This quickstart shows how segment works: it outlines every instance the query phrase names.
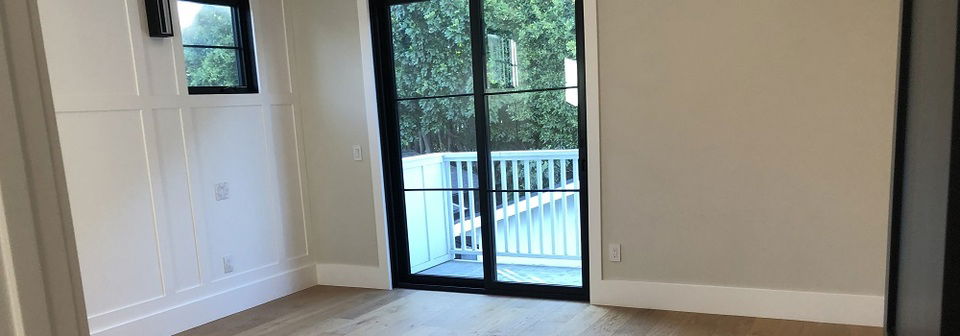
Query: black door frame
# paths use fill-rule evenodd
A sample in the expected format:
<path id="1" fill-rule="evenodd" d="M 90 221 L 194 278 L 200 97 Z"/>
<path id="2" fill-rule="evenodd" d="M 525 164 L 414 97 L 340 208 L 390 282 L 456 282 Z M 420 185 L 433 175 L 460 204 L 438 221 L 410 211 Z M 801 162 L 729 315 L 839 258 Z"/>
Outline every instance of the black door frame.
<path id="1" fill-rule="evenodd" d="M 575 287 L 498 282 L 495 277 L 496 254 L 494 248 L 483 248 L 484 279 L 457 278 L 410 274 L 402 169 L 396 90 L 389 9 L 393 5 L 420 2 L 430 0 L 370 0 L 371 29 L 372 33 L 381 145 L 383 152 L 384 183 L 393 283 L 394 287 L 517 296 L 523 296 L 587 301 L 589 296 L 588 178 L 586 94 L 583 0 L 575 0 L 577 57 L 578 69 L 578 143 L 579 147 L 581 256 L 583 287 Z M 480 211 L 485 218 L 493 218 L 493 193 L 488 191 L 491 184 L 490 156 L 486 104 L 486 59 L 482 0 L 469 0 L 470 12 L 470 29 L 473 58 L 473 92 L 477 138 Z M 495 237 L 490 225 L 481 227 L 482 240 L 492 247 Z"/>
<path id="2" fill-rule="evenodd" d="M 902 5 L 898 72 L 893 173 L 891 192 L 891 203 L 889 241 L 888 270 L 884 329 L 887 335 L 897 335 L 896 330 L 901 317 L 897 315 L 899 284 L 903 228 L 904 179 L 907 172 L 905 165 L 908 159 L 907 145 L 908 117 L 913 113 L 925 113 L 925 111 L 913 111 L 909 109 L 911 99 L 910 92 L 911 61 L 914 48 L 922 52 L 924 47 L 915 47 L 912 43 L 915 33 L 913 27 L 921 22 L 940 19 L 913 12 L 915 0 L 903 0 Z M 939 330 L 942 335 L 954 335 L 960 328 L 960 286 L 956 285 L 960 282 L 960 7 L 957 12 L 952 14 L 957 18 L 954 29 L 957 33 L 954 48 L 956 52 L 953 82 L 953 103 L 949 163 L 946 223 L 942 279 Z M 905 223 L 909 225 L 924 225 L 924 223 Z"/>

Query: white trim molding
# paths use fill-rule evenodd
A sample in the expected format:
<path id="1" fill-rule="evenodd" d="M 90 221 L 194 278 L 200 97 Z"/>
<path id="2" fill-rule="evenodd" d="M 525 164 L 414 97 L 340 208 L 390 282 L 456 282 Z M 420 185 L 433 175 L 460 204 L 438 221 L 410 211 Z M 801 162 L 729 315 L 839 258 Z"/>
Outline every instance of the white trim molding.
<path id="1" fill-rule="evenodd" d="M 36 0 L 0 0 L 0 109 L 0 218 L 0 323 L 0 335 L 86 335 L 88 329 L 72 220 L 69 206 L 45 55 Z"/>
<path id="2" fill-rule="evenodd" d="M 295 269 L 222 291 L 152 313 L 140 317 L 98 330 L 93 330 L 92 335 L 100 336 L 117 335 L 170 335 L 190 329 L 229 315 L 237 313 L 316 285 L 317 281 L 313 266 L 309 264 Z"/>
<path id="3" fill-rule="evenodd" d="M 615 280 L 605 280 L 592 286 L 592 304 L 702 313 L 794 320 L 869 326 L 882 326 L 884 321 L 884 296 L 878 296 L 747 288 L 684 284 Z"/>
<path id="4" fill-rule="evenodd" d="M 365 288 L 391 290 L 392 286 L 389 275 L 384 276 L 382 268 L 374 266 L 349 265 L 343 264 L 317 264 L 316 268 L 318 284 L 322 285 L 346 287 Z"/>
<path id="5" fill-rule="evenodd" d="M 594 289 L 602 280 L 602 264 L 603 258 L 601 220 L 601 185 L 600 118 L 599 83 L 599 69 L 597 0 L 583 0 L 584 53 L 586 97 L 587 158 L 588 196 L 588 232 L 589 274 L 591 297 L 591 302 L 595 301 L 595 295 Z"/>
<path id="6" fill-rule="evenodd" d="M 367 148 L 371 174 L 373 201 L 373 210 L 375 214 L 379 263 L 378 272 L 370 275 L 379 283 L 386 283 L 384 287 L 370 287 L 373 288 L 392 289 L 390 253 L 388 242 L 388 233 L 384 183 L 382 170 L 383 166 L 379 122 L 379 116 L 373 47 L 373 39 L 370 19 L 369 0 L 357 0 L 360 41 L 360 49 L 362 61 L 364 109 L 367 126 L 368 140 Z"/>

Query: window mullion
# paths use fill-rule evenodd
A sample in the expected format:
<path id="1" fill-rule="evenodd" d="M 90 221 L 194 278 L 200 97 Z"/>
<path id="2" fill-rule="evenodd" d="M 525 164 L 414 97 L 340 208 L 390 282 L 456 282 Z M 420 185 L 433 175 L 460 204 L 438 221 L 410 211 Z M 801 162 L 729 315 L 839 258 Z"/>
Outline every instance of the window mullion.
<path id="1" fill-rule="evenodd" d="M 483 19 L 483 5 L 482 0 L 470 0 L 470 15 L 473 76 L 473 84 L 475 111 L 475 115 L 479 184 L 480 208 L 483 218 L 495 218 L 494 209 L 494 204 L 490 190 L 492 189 L 491 159 L 488 128 L 488 118 L 486 96 L 486 48 L 485 29 Z M 493 225 L 482 225 L 481 230 L 481 235 L 484 246 L 482 249 L 483 257 L 484 280 L 487 288 L 496 282 L 495 262 L 496 254 Z"/>

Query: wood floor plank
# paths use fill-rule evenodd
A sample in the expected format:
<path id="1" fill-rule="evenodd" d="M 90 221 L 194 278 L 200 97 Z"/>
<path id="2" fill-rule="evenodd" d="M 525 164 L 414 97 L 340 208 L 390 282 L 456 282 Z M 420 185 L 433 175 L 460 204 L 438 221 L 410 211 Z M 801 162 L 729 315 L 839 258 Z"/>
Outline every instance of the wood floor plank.
<path id="1" fill-rule="evenodd" d="M 407 290 L 387 291 L 321 286 L 317 286 L 181 333 L 185 336 L 335 336 L 408 335 L 412 336 L 483 335 L 620 335 L 657 336 L 883 336 L 882 329 L 876 328 L 805 322 L 600 306 L 579 302 L 503 297 L 456 293 Z"/>

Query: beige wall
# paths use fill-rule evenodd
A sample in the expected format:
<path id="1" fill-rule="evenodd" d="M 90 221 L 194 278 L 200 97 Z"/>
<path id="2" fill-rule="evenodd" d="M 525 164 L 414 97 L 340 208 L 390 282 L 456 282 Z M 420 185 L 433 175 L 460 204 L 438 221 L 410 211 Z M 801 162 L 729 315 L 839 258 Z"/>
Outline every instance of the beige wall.
<path id="1" fill-rule="evenodd" d="M 599 1 L 599 34 L 603 243 L 623 243 L 622 263 L 603 262 L 603 278 L 745 287 L 882 295 L 884 291 L 890 173 L 900 1 L 892 0 L 753 0 L 731 1 L 676 0 Z"/>
<path id="2" fill-rule="evenodd" d="M 319 263 L 377 266 L 379 262 L 375 213 L 373 203 L 372 182 L 369 158 L 367 123 L 365 116 L 360 41 L 370 37 L 360 35 L 357 0 L 288 0 L 286 10 L 292 21 L 297 48 L 293 56 L 297 71 L 295 79 L 300 91 L 300 98 L 308 193 L 310 198 L 308 206 L 312 215 L 310 245 Z M 352 161 L 352 146 L 356 144 L 363 146 L 364 161 Z"/>
<path id="3" fill-rule="evenodd" d="M 623 243 L 623 263 L 604 263 L 604 279 L 617 279 L 881 295 L 884 287 L 899 1 L 756 0 L 729 2 L 689 0 L 599 1 L 603 243 Z M 350 160 L 350 146 L 367 143 L 361 62 L 359 19 L 356 0 L 291 0 L 285 3 L 295 37 L 295 83 L 299 87 L 311 224 L 310 245 L 320 263 L 378 265 L 376 229 L 369 163 Z"/>

